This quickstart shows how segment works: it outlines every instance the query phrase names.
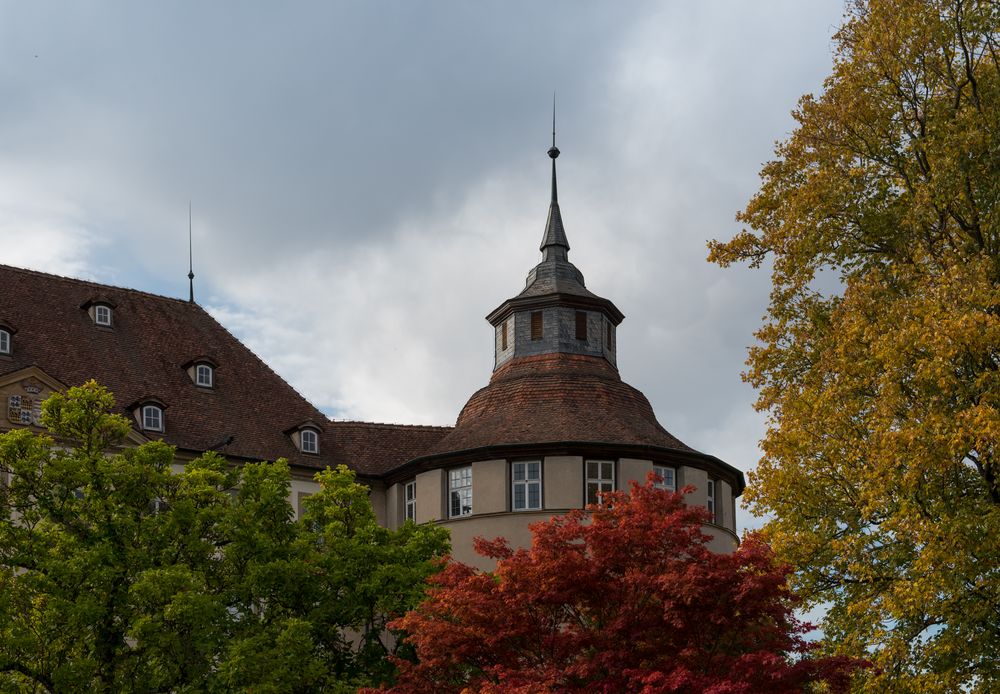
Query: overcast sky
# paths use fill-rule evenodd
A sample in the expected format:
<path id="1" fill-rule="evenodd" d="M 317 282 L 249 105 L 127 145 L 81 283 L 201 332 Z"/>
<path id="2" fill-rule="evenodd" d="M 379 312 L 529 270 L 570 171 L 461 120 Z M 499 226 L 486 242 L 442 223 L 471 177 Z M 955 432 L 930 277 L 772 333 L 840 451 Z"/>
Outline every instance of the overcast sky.
<path id="1" fill-rule="evenodd" d="M 681 440 L 747 471 L 755 464 L 764 422 L 739 374 L 768 299 L 767 273 L 707 264 L 705 242 L 737 233 L 734 215 L 757 189 L 759 169 L 792 127 L 791 111 L 801 94 L 818 91 L 831 68 L 831 36 L 842 19 L 842 0 L 610 2 L 118 2 L 0 2 L 0 262 L 186 298 L 188 202 L 192 201 L 197 300 L 308 398 L 332 417 L 405 423 L 452 424 L 467 398 L 490 379 L 493 335 L 483 316 L 523 287 L 526 272 L 539 261 L 538 247 L 547 211 L 552 91 L 557 90 L 560 200 L 574 263 L 583 271 L 589 289 L 614 301 L 627 316 L 617 336 L 622 377 L 648 395 L 661 423 Z"/>

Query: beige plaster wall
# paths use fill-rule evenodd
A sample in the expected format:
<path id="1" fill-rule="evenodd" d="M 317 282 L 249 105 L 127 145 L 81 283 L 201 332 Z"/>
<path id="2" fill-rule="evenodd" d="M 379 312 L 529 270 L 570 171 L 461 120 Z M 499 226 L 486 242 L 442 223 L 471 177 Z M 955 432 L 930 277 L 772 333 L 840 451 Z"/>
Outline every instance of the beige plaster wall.
<path id="1" fill-rule="evenodd" d="M 649 460 L 622 458 L 619 461 L 618 473 L 619 477 L 617 484 L 618 489 L 627 491 L 630 487 L 630 482 L 635 481 L 641 485 L 645 484 L 647 476 L 652 470 L 652 462 Z"/>
<path id="2" fill-rule="evenodd" d="M 507 498 L 507 461 L 503 459 L 490 460 L 472 463 L 472 502 L 473 514 L 481 514 L 503 512 L 509 509 Z"/>
<path id="3" fill-rule="evenodd" d="M 289 502 L 294 510 L 297 518 L 299 518 L 299 504 L 300 494 L 309 495 L 316 493 L 319 489 L 319 485 L 311 479 L 293 477 L 291 481 L 290 488 Z"/>
<path id="4" fill-rule="evenodd" d="M 384 527 L 388 527 L 387 522 L 387 496 L 385 486 L 380 482 L 369 485 L 370 492 L 369 498 L 372 504 L 375 514 L 377 522 Z"/>
<path id="5" fill-rule="evenodd" d="M 404 484 L 397 483 L 390 486 L 386 491 L 386 523 L 387 527 L 394 530 L 399 528 L 403 524 L 405 516 L 404 503 L 405 503 Z"/>
<path id="6" fill-rule="evenodd" d="M 476 554 L 473 549 L 473 539 L 478 536 L 491 539 L 501 536 L 507 539 L 513 547 L 529 547 L 531 543 L 531 534 L 527 527 L 532 523 L 541 520 L 545 520 L 556 515 L 549 511 L 525 511 L 514 513 L 504 513 L 468 516 L 464 518 L 443 521 L 439 524 L 451 532 L 452 555 L 457 560 L 484 570 L 492 570 L 495 566 L 495 562 Z"/>
<path id="7" fill-rule="evenodd" d="M 733 516 L 733 503 L 732 488 L 730 484 L 722 479 L 717 482 L 719 499 L 717 499 L 717 503 L 719 511 L 719 524 L 726 528 L 735 531 L 735 520 Z"/>
<path id="8" fill-rule="evenodd" d="M 422 523 L 439 520 L 445 516 L 445 477 L 446 471 L 442 469 L 436 469 L 421 473 L 416 476 L 416 523 Z M 475 510 L 475 490 L 473 496 L 473 507 Z"/>
<path id="9" fill-rule="evenodd" d="M 694 505 L 699 505 L 703 507 L 707 505 L 707 489 L 708 475 L 706 471 L 695 468 L 684 466 L 680 466 L 678 470 L 680 481 L 679 489 L 690 484 L 695 487 L 694 491 L 686 497 L 689 504 Z"/>
<path id="10" fill-rule="evenodd" d="M 582 456 L 546 456 L 543 463 L 543 506 L 547 509 L 564 509 L 582 507 L 584 494 L 583 460 Z"/>

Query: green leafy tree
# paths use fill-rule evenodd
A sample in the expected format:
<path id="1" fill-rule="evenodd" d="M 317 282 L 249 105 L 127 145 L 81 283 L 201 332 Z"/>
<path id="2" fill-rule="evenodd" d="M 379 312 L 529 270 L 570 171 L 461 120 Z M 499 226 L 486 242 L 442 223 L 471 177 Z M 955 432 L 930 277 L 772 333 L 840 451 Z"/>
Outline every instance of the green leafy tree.
<path id="1" fill-rule="evenodd" d="M 317 474 L 320 492 L 306 500 L 306 518 L 296 523 L 289 502 L 290 472 L 282 461 L 234 467 L 210 453 L 174 473 L 172 448 L 157 441 L 132 448 L 120 447 L 131 425 L 115 414 L 112 395 L 92 382 L 51 398 L 43 405 L 43 421 L 56 439 L 19 429 L 0 435 L 0 469 L 7 482 L 0 485 L 0 691 L 48 692 L 350 691 L 393 675 L 387 659 L 397 644 L 384 625 L 420 600 L 424 583 L 448 548 L 445 530 L 408 524 L 396 533 L 377 526 L 365 487 L 344 467 Z"/>
<path id="2" fill-rule="evenodd" d="M 804 96 L 794 114 L 798 126 L 762 171 L 763 185 L 738 218 L 750 227 L 726 243 L 712 242 L 710 258 L 722 264 L 770 262 L 773 290 L 758 345 L 750 349 L 748 380 L 759 389 L 758 407 L 771 415 L 762 458 L 746 494 L 755 511 L 772 519 L 765 530 L 779 557 L 798 567 L 796 586 L 810 602 L 830 605 L 823 629 L 830 649 L 874 658 L 878 666 L 867 673 L 870 691 L 1000 691 L 1000 329 L 1000 4 L 978 0 L 874 0 L 852 3 L 835 40 L 835 63 L 821 96 Z"/>

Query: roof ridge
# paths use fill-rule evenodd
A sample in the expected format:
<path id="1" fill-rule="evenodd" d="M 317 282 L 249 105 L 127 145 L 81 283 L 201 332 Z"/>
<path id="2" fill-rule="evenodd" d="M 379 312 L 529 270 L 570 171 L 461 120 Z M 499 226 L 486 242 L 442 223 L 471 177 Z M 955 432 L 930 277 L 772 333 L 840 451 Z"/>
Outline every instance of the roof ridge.
<path id="1" fill-rule="evenodd" d="M 107 289 L 129 292 L 153 298 L 172 301 L 187 305 L 192 303 L 185 299 L 150 292 L 134 288 L 110 284 L 52 273 L 0 263 L 0 269 L 39 276 L 76 284 Z M 196 302 L 192 305 L 199 306 Z"/>
<path id="2" fill-rule="evenodd" d="M 199 304 L 194 303 L 195 306 L 218 326 L 222 330 L 244 349 L 268 371 L 313 409 L 315 415 L 318 415 L 319 421 L 329 421 L 327 415 L 320 410 L 311 400 L 307 398 L 296 388 L 277 372 L 251 348 L 236 336 L 207 310 Z M 182 303 L 190 303 L 182 300 Z"/>
<path id="3" fill-rule="evenodd" d="M 327 417 L 329 422 L 335 424 L 342 424 L 359 425 L 371 427 L 398 428 L 420 429 L 431 430 L 452 430 L 455 426 L 449 425 L 406 424 L 401 423 L 379 422 L 371 422 L 359 420 L 334 419 Z"/>

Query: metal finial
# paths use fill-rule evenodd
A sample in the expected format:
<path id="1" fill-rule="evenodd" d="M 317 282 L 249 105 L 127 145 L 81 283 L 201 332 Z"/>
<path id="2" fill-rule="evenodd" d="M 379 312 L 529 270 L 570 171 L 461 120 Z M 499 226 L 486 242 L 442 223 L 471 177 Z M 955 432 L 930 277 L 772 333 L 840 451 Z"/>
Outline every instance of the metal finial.
<path id="1" fill-rule="evenodd" d="M 193 272 L 193 252 L 192 229 L 192 205 L 190 200 L 189 202 L 189 271 L 188 275 L 189 281 L 189 302 L 194 303 L 194 299 L 193 280 L 195 276 Z"/>
<path id="2" fill-rule="evenodd" d="M 556 110 L 556 102 L 555 98 L 556 94 L 554 90 L 553 95 L 552 124 L 552 145 L 548 152 L 548 154 L 553 160 L 559 156 L 560 152 L 555 143 L 555 132 Z"/>

